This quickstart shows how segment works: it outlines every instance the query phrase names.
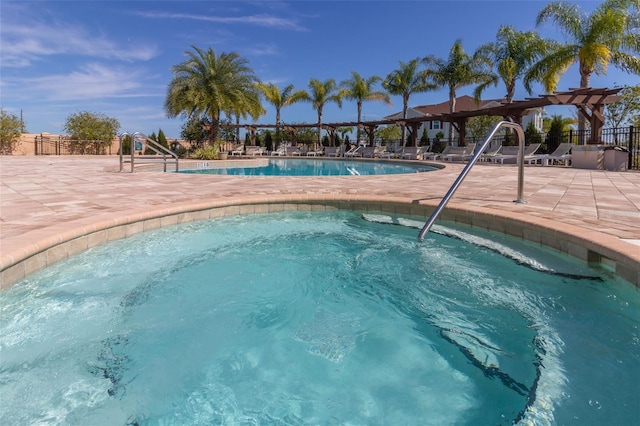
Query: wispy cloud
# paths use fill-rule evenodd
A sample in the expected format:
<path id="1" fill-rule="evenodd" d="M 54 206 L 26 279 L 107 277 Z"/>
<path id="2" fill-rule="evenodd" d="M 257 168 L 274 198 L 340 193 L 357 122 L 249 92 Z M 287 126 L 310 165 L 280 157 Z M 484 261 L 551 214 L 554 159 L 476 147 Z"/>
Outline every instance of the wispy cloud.
<path id="1" fill-rule="evenodd" d="M 260 44 L 248 47 L 241 50 L 248 55 L 255 56 L 267 56 L 278 55 L 280 52 L 276 45 L 272 43 L 268 44 Z"/>
<path id="2" fill-rule="evenodd" d="M 228 24 L 247 24 L 273 28 L 282 29 L 286 29 L 298 31 L 308 31 L 293 20 L 267 14 L 247 15 L 234 17 L 212 16 L 179 13 L 159 12 L 139 12 L 138 15 L 150 19 L 185 19 L 219 23 Z"/>
<path id="3" fill-rule="evenodd" d="M 158 55 L 160 50 L 154 45 L 135 43 L 123 47 L 104 36 L 95 36 L 80 26 L 68 24 L 50 24 L 34 21 L 27 25 L 19 25 L 4 21 L 0 27 L 0 36 L 2 40 L 2 51 L 1 55 L 3 67 L 25 67 L 45 57 L 56 55 L 77 55 L 107 59 L 114 59 L 128 62 L 142 60 L 148 60 Z"/>
<path id="4" fill-rule="evenodd" d="M 30 87 L 29 92 L 47 101 L 62 101 L 100 99 L 115 97 L 157 96 L 160 92 L 150 94 L 146 88 L 146 82 L 150 76 L 134 71 L 129 68 L 123 67 L 104 66 L 99 64 L 88 64 L 81 69 L 67 74 L 48 75 L 40 77 L 25 79 L 21 79 L 20 84 Z"/>

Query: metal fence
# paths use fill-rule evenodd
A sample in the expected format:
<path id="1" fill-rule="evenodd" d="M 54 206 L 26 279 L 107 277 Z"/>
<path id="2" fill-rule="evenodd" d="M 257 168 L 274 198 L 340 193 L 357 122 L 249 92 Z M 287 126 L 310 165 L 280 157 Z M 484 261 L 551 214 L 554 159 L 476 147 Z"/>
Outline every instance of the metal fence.
<path id="1" fill-rule="evenodd" d="M 117 149 L 111 142 L 97 141 L 84 141 L 74 140 L 61 136 L 37 135 L 34 142 L 36 155 L 111 155 L 117 153 Z M 628 150 L 628 168 L 634 170 L 640 170 L 640 127 L 629 126 L 618 128 L 607 128 L 602 130 L 601 144 L 612 146 L 619 146 Z M 552 153 L 560 143 L 569 142 L 577 144 L 590 138 L 590 129 L 582 132 L 576 130 L 554 133 L 537 133 L 533 134 L 525 132 L 526 143 L 541 143 L 540 153 Z M 495 142 L 506 146 L 517 144 L 515 134 L 506 133 L 495 137 Z M 473 142 L 480 143 L 485 139 L 468 137 L 467 143 Z M 391 141 L 386 144 L 393 143 L 401 145 L 400 141 Z"/>
<path id="2" fill-rule="evenodd" d="M 640 170 L 640 128 L 632 126 L 627 127 L 615 128 L 609 128 L 603 129 L 600 141 L 600 145 L 615 146 L 622 147 L 628 151 L 628 169 Z M 582 144 L 590 138 L 590 129 L 582 131 L 572 130 L 561 132 L 537 133 L 536 134 L 525 132 L 526 143 L 542 143 L 538 153 L 551 153 L 562 143 Z M 494 143 L 500 143 L 505 146 L 517 144 L 515 135 L 509 133 L 494 136 Z M 485 138 L 467 138 L 467 143 L 472 142 L 481 143 Z"/>
<path id="3" fill-rule="evenodd" d="M 34 139 L 35 150 L 34 148 L 35 155 L 112 155 L 112 142 L 83 140 L 77 140 L 71 139 L 61 136 L 36 135 Z"/>

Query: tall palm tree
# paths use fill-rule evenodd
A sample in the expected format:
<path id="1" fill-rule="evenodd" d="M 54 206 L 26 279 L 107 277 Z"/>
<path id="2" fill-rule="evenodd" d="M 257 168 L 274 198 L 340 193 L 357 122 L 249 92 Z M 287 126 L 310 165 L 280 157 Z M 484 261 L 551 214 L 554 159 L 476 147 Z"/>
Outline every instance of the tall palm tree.
<path id="1" fill-rule="evenodd" d="M 255 121 L 266 112 L 260 101 L 259 91 L 256 85 L 247 89 L 244 95 L 237 104 L 232 106 L 229 111 L 224 112 L 228 119 L 235 118 L 235 138 L 236 142 L 240 142 L 240 118 L 247 120 L 250 116 Z"/>
<path id="2" fill-rule="evenodd" d="M 293 84 L 289 84 L 281 90 L 278 86 L 272 83 L 258 83 L 257 86 L 262 93 L 266 101 L 273 105 L 276 110 L 276 139 L 279 143 L 280 134 L 281 114 L 281 109 L 285 107 L 304 100 L 308 97 L 304 90 L 295 90 Z"/>
<path id="3" fill-rule="evenodd" d="M 366 79 L 358 73 L 351 70 L 352 78 L 342 81 L 341 84 L 345 91 L 345 98 L 351 100 L 355 100 L 357 104 L 357 123 L 361 124 L 362 108 L 363 101 L 379 101 L 391 105 L 390 97 L 388 92 L 374 90 L 374 85 L 382 80 L 379 76 L 372 76 Z M 357 134 L 357 141 L 360 142 L 360 134 L 361 130 L 359 125 L 356 132 Z"/>
<path id="4" fill-rule="evenodd" d="M 424 92 L 437 89 L 435 85 L 426 82 L 423 73 L 419 71 L 420 59 L 416 58 L 406 63 L 399 61 L 400 68 L 389 73 L 382 83 L 383 88 L 388 91 L 391 95 L 397 95 L 402 96 L 403 104 L 403 119 L 407 119 L 407 114 L 409 99 L 412 94 Z M 406 126 L 402 125 L 402 143 L 405 144 L 406 132 Z"/>
<path id="5" fill-rule="evenodd" d="M 174 117 L 183 114 L 189 117 L 203 115 L 207 116 L 212 120 L 209 132 L 209 142 L 212 144 L 218 140 L 219 134 L 221 113 L 228 111 L 238 114 L 244 114 L 261 109 L 260 100 L 256 93 L 255 86 L 257 79 L 252 68 L 248 67 L 248 61 L 235 52 L 217 54 L 210 48 L 205 50 L 192 46 L 194 52 L 186 51 L 187 60 L 173 67 L 172 71 L 174 76 L 168 87 L 167 95 L 165 101 L 165 111 L 168 117 Z"/>
<path id="6" fill-rule="evenodd" d="M 497 76 L 491 72 L 490 64 L 486 59 L 481 56 L 471 56 L 465 52 L 462 45 L 462 41 L 458 39 L 454 43 L 450 50 L 448 58 L 446 59 L 437 58 L 431 55 L 424 58 L 423 61 L 426 66 L 424 73 L 428 81 L 432 82 L 438 88 L 444 87 L 448 88 L 449 96 L 449 113 L 455 112 L 456 102 L 456 91 L 461 88 L 473 84 L 487 85 L 490 84 L 497 84 Z M 453 134 L 453 125 L 450 121 L 449 126 L 449 143 L 451 143 Z"/>
<path id="7" fill-rule="evenodd" d="M 505 85 L 506 89 L 506 102 L 511 103 L 513 99 L 517 80 L 523 78 L 530 66 L 556 45 L 554 41 L 542 39 L 535 31 L 521 32 L 516 30 L 511 26 L 501 26 L 497 32 L 496 41 L 481 45 L 473 56 L 485 59 L 493 64 L 498 75 Z M 480 99 L 482 92 L 494 81 L 489 81 L 478 86 L 474 94 L 476 99 Z M 527 88 L 529 95 L 531 90 Z"/>
<path id="8" fill-rule="evenodd" d="M 309 90 L 306 94 L 304 100 L 312 103 L 313 108 L 317 111 L 318 123 L 318 136 L 317 140 L 318 146 L 321 146 L 322 122 L 323 109 L 326 103 L 331 102 L 336 102 L 340 108 L 342 105 L 342 98 L 344 95 L 344 90 L 339 90 L 339 89 L 334 79 L 328 79 L 323 82 L 317 79 L 311 78 L 308 84 Z"/>
<path id="9" fill-rule="evenodd" d="M 566 43 L 553 50 L 531 67 L 524 80 L 525 87 L 529 88 L 532 81 L 541 81 L 547 93 L 554 92 L 561 76 L 575 63 L 579 64 L 580 88 L 590 87 L 591 74 L 601 75 L 606 73 L 608 65 L 612 64 L 629 73 L 640 74 L 640 20 L 638 16 L 640 5 L 639 0 L 605 0 L 590 14 L 583 14 L 577 5 L 565 2 L 553 2 L 544 7 L 539 13 L 536 22 L 538 26 L 551 19 L 558 28 L 566 34 Z M 579 130 L 585 129 L 585 119 L 581 115 L 579 123 Z"/>

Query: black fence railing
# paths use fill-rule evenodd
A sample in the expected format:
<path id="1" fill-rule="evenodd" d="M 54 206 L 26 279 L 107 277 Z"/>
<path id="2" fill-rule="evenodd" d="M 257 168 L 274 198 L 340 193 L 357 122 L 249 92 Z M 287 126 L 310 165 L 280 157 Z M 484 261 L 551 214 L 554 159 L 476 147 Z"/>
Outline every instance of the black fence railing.
<path id="1" fill-rule="evenodd" d="M 622 147 L 628 151 L 628 169 L 640 170 L 640 127 L 628 126 L 629 127 L 611 128 L 603 129 L 599 144 L 604 145 Z M 583 131 L 573 130 L 561 132 L 537 133 L 525 132 L 525 141 L 527 144 L 534 143 L 540 143 L 542 147 L 536 152 L 543 153 L 551 153 L 562 143 L 571 143 L 577 145 L 583 144 L 590 139 L 591 134 L 589 129 Z M 516 138 L 514 134 L 506 133 L 494 136 L 494 143 L 500 143 L 504 146 L 513 145 L 517 143 Z M 472 138 L 466 137 L 467 144 L 470 142 L 481 143 L 485 138 Z"/>
<path id="2" fill-rule="evenodd" d="M 79 141 L 60 136 L 37 135 L 34 142 L 36 155 L 111 155 L 117 151 L 110 142 L 98 141 Z M 640 170 L 640 127 L 629 126 L 618 128 L 603 128 L 600 143 L 605 145 L 622 147 L 628 151 L 628 168 L 634 170 Z M 525 132 L 526 143 L 541 143 L 538 153 L 551 153 L 562 143 L 568 142 L 579 144 L 590 138 L 590 130 L 581 131 L 570 130 L 565 132 L 533 133 Z M 494 137 L 494 143 L 500 143 L 505 146 L 517 144 L 515 133 L 505 133 Z M 467 143 L 481 143 L 485 138 L 466 137 Z M 401 145 L 399 141 L 389 141 L 382 143 Z"/>
<path id="3" fill-rule="evenodd" d="M 112 142 L 84 140 L 75 140 L 60 136 L 37 135 L 34 139 L 35 149 L 35 155 L 112 155 Z"/>

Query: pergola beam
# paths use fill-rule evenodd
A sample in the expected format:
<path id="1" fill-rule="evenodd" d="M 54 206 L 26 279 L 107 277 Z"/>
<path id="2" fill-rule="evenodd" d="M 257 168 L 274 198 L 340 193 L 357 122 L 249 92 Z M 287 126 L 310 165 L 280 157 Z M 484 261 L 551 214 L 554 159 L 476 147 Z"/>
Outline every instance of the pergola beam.
<path id="1" fill-rule="evenodd" d="M 527 110 L 554 105 L 563 105 L 576 106 L 580 114 L 584 115 L 589 121 L 592 129 L 590 143 L 599 143 L 604 120 L 603 109 L 605 105 L 616 102 L 619 98 L 618 93 L 623 88 L 579 88 L 564 92 L 557 92 L 547 95 L 541 95 L 536 98 L 527 98 L 496 106 L 452 113 L 435 114 L 422 117 L 416 117 L 398 120 L 394 119 L 364 122 L 323 123 L 321 127 L 330 132 L 340 127 L 354 127 L 368 129 L 369 139 L 373 144 L 374 136 L 374 131 L 377 126 L 396 124 L 400 126 L 407 126 L 414 130 L 412 136 L 412 142 L 416 145 L 417 135 L 417 129 L 425 122 L 435 120 L 454 123 L 460 135 L 461 142 L 464 143 L 466 123 L 469 118 L 485 115 L 492 116 L 510 117 L 516 122 L 520 123 L 524 114 Z M 318 127 L 318 123 L 304 123 L 281 125 L 281 127 L 292 132 L 295 138 L 295 129 Z M 261 128 L 276 128 L 275 124 L 253 124 L 249 126 L 254 130 Z M 233 128 L 238 128 L 239 124 L 225 124 L 220 127 Z M 210 126 L 202 126 L 207 130 Z M 247 125 L 242 125 L 245 129 Z"/>

